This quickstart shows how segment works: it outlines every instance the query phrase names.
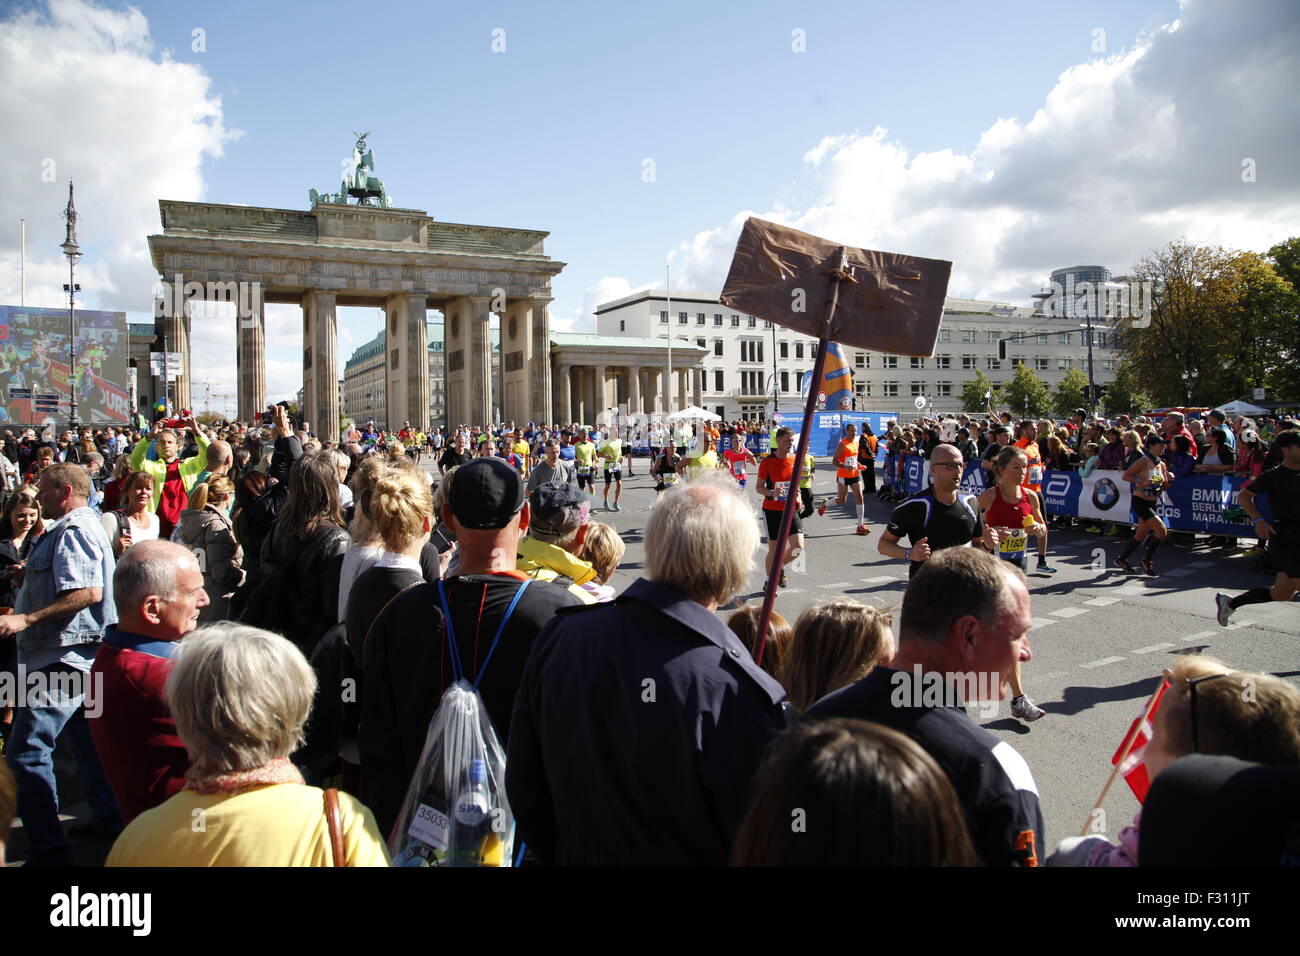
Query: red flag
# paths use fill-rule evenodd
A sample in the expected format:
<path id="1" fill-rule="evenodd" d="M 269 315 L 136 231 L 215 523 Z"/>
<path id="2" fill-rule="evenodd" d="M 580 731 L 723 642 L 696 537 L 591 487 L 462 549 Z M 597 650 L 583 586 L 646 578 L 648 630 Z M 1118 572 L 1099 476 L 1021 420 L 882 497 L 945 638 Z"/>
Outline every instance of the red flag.
<path id="1" fill-rule="evenodd" d="M 1169 685 L 1167 679 L 1163 681 L 1144 707 L 1144 711 L 1132 723 L 1120 746 L 1112 757 L 1112 764 L 1120 764 L 1120 772 L 1140 803 L 1144 803 L 1150 784 L 1146 766 L 1143 759 L 1144 749 L 1152 737 L 1154 720 L 1162 698 Z M 1123 752 L 1128 743 L 1127 755 Z"/>

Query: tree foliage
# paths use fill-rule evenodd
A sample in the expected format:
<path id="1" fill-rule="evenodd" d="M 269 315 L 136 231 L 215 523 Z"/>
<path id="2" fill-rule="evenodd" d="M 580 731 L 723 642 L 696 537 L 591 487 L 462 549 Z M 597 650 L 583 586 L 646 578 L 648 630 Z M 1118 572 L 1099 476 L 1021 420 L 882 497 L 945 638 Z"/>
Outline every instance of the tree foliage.
<path id="1" fill-rule="evenodd" d="M 1081 369 L 1071 368 L 1058 384 L 1053 399 L 1053 408 L 1058 418 L 1069 418 L 1077 408 L 1092 408 L 1088 399 L 1089 382 L 1086 374 Z"/>
<path id="2" fill-rule="evenodd" d="M 1139 414 L 1151 408 L 1151 402 L 1140 386 L 1131 365 L 1126 361 L 1121 361 L 1117 367 L 1114 381 L 1106 387 L 1102 400 L 1103 408 L 1107 417 L 1113 418 L 1121 414 Z"/>
<path id="3" fill-rule="evenodd" d="M 962 409 L 966 411 L 977 411 L 985 409 L 987 405 L 985 395 L 992 388 L 992 401 L 994 406 L 998 406 L 999 400 L 1000 386 L 995 386 L 982 372 L 977 371 L 976 379 L 963 383 L 961 397 Z"/>
<path id="4" fill-rule="evenodd" d="M 1012 381 L 1005 386 L 1001 393 L 1001 403 L 1017 415 L 1038 418 L 1047 415 L 1052 407 L 1051 395 L 1047 386 L 1034 371 L 1021 362 L 1017 364 Z"/>
<path id="5" fill-rule="evenodd" d="M 1300 240 L 1291 239 L 1270 249 L 1268 256 L 1176 241 L 1136 264 L 1134 278 L 1153 284 L 1152 306 L 1147 327 L 1128 318 L 1119 320 L 1120 350 L 1130 365 L 1136 386 L 1160 405 L 1215 405 L 1250 395 L 1253 388 L 1263 387 L 1281 401 L 1297 386 L 1295 363 L 1300 359 L 1300 297 L 1290 276 L 1300 270 Z"/>

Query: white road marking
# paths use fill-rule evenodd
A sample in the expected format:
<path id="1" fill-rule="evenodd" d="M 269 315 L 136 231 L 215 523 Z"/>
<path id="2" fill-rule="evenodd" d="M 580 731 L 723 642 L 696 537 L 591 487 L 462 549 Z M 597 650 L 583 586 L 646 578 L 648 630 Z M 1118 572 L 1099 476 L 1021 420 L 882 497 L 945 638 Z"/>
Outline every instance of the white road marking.
<path id="1" fill-rule="evenodd" d="M 787 594 L 785 595 L 804 593 L 804 589 L 798 588 L 787 588 L 779 590 L 778 594 Z"/>
<path id="2" fill-rule="evenodd" d="M 1072 618 L 1087 613 L 1089 609 L 1081 607 L 1067 607 L 1055 611 L 1049 612 L 1053 616 L 1061 618 Z"/>
<path id="3" fill-rule="evenodd" d="M 1133 650 L 1132 653 L 1138 655 L 1152 653 L 1161 650 L 1174 647 L 1174 643 L 1165 642 L 1160 643 Z"/>
<path id="4" fill-rule="evenodd" d="M 842 589 L 851 586 L 852 582 L 837 582 L 827 583 L 816 585 L 822 589 Z"/>
<path id="5" fill-rule="evenodd" d="M 1225 630 L 1237 630 L 1239 629 L 1253 626 L 1255 622 L 1251 621 L 1243 621 L 1239 622 L 1230 623 Z"/>
<path id="6" fill-rule="evenodd" d="M 1083 602 L 1086 605 L 1097 607 L 1106 607 L 1120 602 L 1120 599 L 1108 597 L 1099 597 Z"/>
<path id="7" fill-rule="evenodd" d="M 1031 631 L 1047 625 L 1058 623 L 1058 621 L 1050 618 L 1033 618 L 1033 623 L 1029 630 Z"/>
<path id="8" fill-rule="evenodd" d="M 887 576 L 879 576 L 863 578 L 862 581 L 868 584 L 877 584 L 894 581 L 900 579 L 895 577 L 886 575 Z"/>
<path id="9" fill-rule="evenodd" d="M 1216 632 L 1207 630 L 1190 635 L 1183 640 L 1190 642 L 1194 642 L 1213 637 L 1215 636 Z M 1232 625 L 1229 626 L 1231 629 Z"/>
<path id="10" fill-rule="evenodd" d="M 1132 584 L 1128 584 L 1116 590 L 1114 593 L 1129 596 L 1143 596 L 1147 594 L 1146 589 Z"/>
<path id="11" fill-rule="evenodd" d="M 1082 667 L 1086 669 L 1091 669 L 1103 666 L 1109 664 L 1123 661 L 1125 658 L 1117 656 L 1113 656 L 1080 665 Z"/>

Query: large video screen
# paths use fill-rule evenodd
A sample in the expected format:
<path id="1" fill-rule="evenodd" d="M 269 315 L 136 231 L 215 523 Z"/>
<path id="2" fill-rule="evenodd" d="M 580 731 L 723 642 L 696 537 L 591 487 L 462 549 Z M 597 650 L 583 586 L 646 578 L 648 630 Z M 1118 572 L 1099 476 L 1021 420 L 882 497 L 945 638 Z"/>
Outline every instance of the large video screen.
<path id="1" fill-rule="evenodd" d="M 128 413 L 128 337 L 125 312 L 75 311 L 76 341 L 71 357 L 69 353 L 69 315 L 67 310 L 0 305 L 0 424 L 37 425 L 65 425 L 69 419 L 69 385 L 70 359 L 74 363 L 78 422 L 85 424 L 125 424 Z M 48 404 L 51 396 L 57 396 L 57 405 Z"/>

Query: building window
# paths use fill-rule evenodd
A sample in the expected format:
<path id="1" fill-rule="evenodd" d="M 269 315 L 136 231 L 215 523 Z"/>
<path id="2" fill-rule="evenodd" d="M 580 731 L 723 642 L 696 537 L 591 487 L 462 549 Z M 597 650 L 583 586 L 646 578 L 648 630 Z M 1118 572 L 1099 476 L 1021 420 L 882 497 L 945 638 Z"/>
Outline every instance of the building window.
<path id="1" fill-rule="evenodd" d="M 780 388 L 782 392 L 789 392 L 789 371 L 780 371 Z"/>
<path id="2" fill-rule="evenodd" d="M 1071 358 L 1058 358 L 1058 371 L 1068 371 L 1074 366 Z"/>
<path id="3" fill-rule="evenodd" d="M 855 356 L 855 367 L 860 368 L 865 368 L 865 355 L 862 353 L 857 353 Z"/>
<path id="4" fill-rule="evenodd" d="M 869 369 L 871 368 L 871 353 L 861 353 L 861 357 L 863 361 L 862 367 Z"/>
<path id="5" fill-rule="evenodd" d="M 688 324 L 689 316 L 687 312 L 680 312 L 678 316 L 678 320 L 679 324 Z"/>
<path id="6" fill-rule="evenodd" d="M 620 320 L 619 325 L 619 331 L 624 333 L 625 329 L 625 320 Z"/>
<path id="7" fill-rule="evenodd" d="M 395 370 L 400 367 L 400 349 L 393 349 L 390 353 L 390 368 Z"/>
<path id="8" fill-rule="evenodd" d="M 752 316 L 747 316 L 747 324 L 749 328 L 755 328 L 757 325 L 757 321 L 756 317 Z"/>
<path id="9" fill-rule="evenodd" d="M 922 357 L 911 357 L 910 362 L 910 367 L 915 370 L 921 369 L 925 369 L 925 359 Z"/>
<path id="10" fill-rule="evenodd" d="M 1048 337 L 1047 333 L 1040 333 L 1035 336 L 1035 343 L 1039 345 L 1048 345 Z"/>
<path id="11" fill-rule="evenodd" d="M 947 355 L 936 355 L 935 360 L 937 369 L 949 369 L 951 366 L 951 357 Z"/>
<path id="12" fill-rule="evenodd" d="M 763 344 L 761 340 L 741 340 L 740 344 L 741 348 L 741 362 L 763 362 Z"/>
<path id="13" fill-rule="evenodd" d="M 918 382 L 910 382 L 910 393 L 913 398 L 920 397 L 925 395 L 924 387 L 924 383 Z"/>
<path id="14" fill-rule="evenodd" d="M 962 366 L 963 370 L 976 370 L 976 361 L 977 357 L 973 355 L 963 355 L 962 360 Z"/>
<path id="15" fill-rule="evenodd" d="M 667 324 L 669 319 L 669 315 L 667 311 L 661 311 L 659 315 L 660 315 L 660 324 Z"/>
<path id="16" fill-rule="evenodd" d="M 768 320 L 764 320 L 763 325 L 763 329 L 772 329 L 772 323 Z"/>
<path id="17" fill-rule="evenodd" d="M 707 348 L 707 341 L 703 338 L 697 338 L 695 341 L 697 346 L 701 348 Z"/>
<path id="18" fill-rule="evenodd" d="M 898 369 L 898 357 L 893 355 L 886 355 L 882 357 L 882 369 Z"/>
<path id="19" fill-rule="evenodd" d="M 1000 334 L 998 330 L 986 330 L 986 344 L 997 344 L 1000 338 Z"/>
<path id="20" fill-rule="evenodd" d="M 817 351 L 818 347 L 816 343 L 809 343 L 809 352 L 810 358 L 817 358 Z"/>
<path id="21" fill-rule="evenodd" d="M 973 344 L 976 340 L 976 331 L 967 329 L 968 330 L 962 330 L 962 343 Z"/>
<path id="22" fill-rule="evenodd" d="M 938 382 L 936 385 L 936 393 L 938 397 L 950 397 L 952 393 L 952 382 Z"/>
<path id="23" fill-rule="evenodd" d="M 1045 357 L 1035 357 L 1034 361 L 1035 363 L 1035 371 L 1046 371 L 1048 368 L 1048 359 Z"/>
<path id="24" fill-rule="evenodd" d="M 884 382 L 882 384 L 883 390 L 882 395 L 887 398 L 898 397 L 898 382 Z"/>
<path id="25" fill-rule="evenodd" d="M 721 370 L 714 370 L 714 391 L 721 394 L 724 390 L 724 372 Z"/>
<path id="26" fill-rule="evenodd" d="M 941 343 L 947 343 L 951 341 L 951 330 L 947 329 L 941 329 L 939 332 L 938 341 Z"/>
<path id="27" fill-rule="evenodd" d="M 1000 363 L 998 357 L 990 356 L 986 358 L 986 370 L 1000 370 Z"/>
<path id="28" fill-rule="evenodd" d="M 1115 372 L 1116 360 L 1113 358 L 1104 358 L 1102 361 L 1102 367 L 1104 372 Z"/>
<path id="29" fill-rule="evenodd" d="M 730 315 L 730 321 L 731 327 L 740 327 L 740 317 L 737 315 Z"/>
<path id="30" fill-rule="evenodd" d="M 1058 333 L 1057 338 L 1057 344 L 1068 346 L 1070 343 L 1070 333 Z"/>
<path id="31" fill-rule="evenodd" d="M 861 394 L 867 397 L 870 397 L 872 393 L 871 384 L 869 381 L 861 386 Z"/>
<path id="32" fill-rule="evenodd" d="M 779 356 L 780 359 L 788 359 L 789 355 L 788 354 L 789 351 L 788 347 L 789 343 L 785 341 L 778 342 Z"/>
<path id="33" fill-rule="evenodd" d="M 715 327 L 719 327 L 723 325 L 723 318 L 722 314 L 714 314 L 713 319 L 713 324 Z"/>
<path id="34" fill-rule="evenodd" d="M 795 357 L 800 360 L 804 358 L 804 344 L 798 341 L 795 345 Z"/>
<path id="35" fill-rule="evenodd" d="M 723 339 L 715 339 L 713 342 L 713 352 L 716 357 L 722 357 L 724 353 L 723 348 Z"/>
<path id="36" fill-rule="evenodd" d="M 697 313 L 696 320 L 696 324 L 701 326 L 706 324 L 706 313 Z"/>

